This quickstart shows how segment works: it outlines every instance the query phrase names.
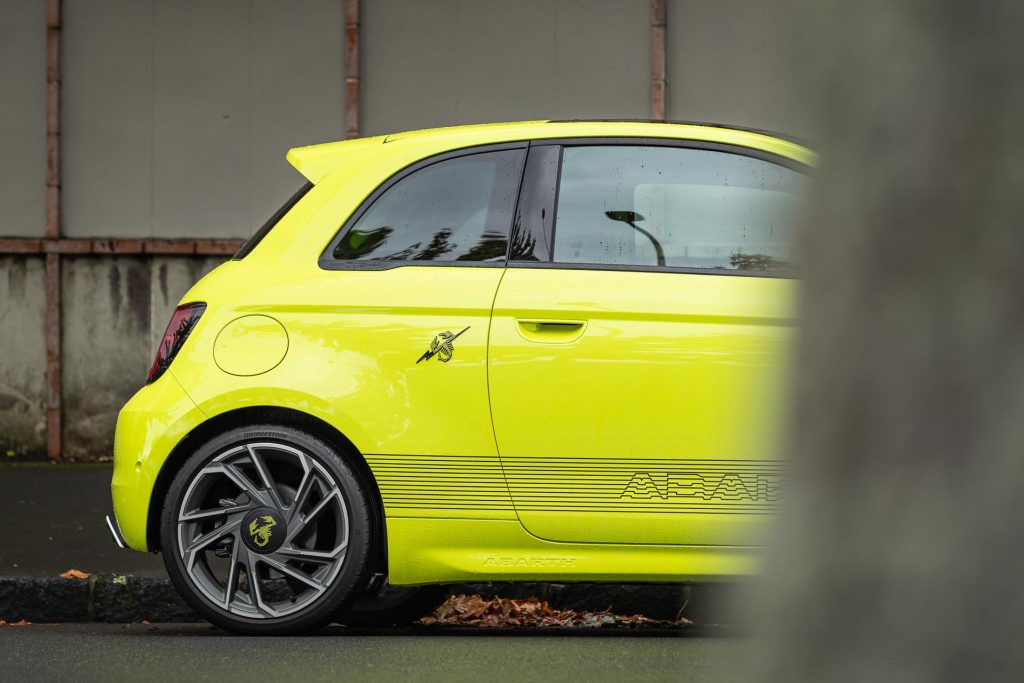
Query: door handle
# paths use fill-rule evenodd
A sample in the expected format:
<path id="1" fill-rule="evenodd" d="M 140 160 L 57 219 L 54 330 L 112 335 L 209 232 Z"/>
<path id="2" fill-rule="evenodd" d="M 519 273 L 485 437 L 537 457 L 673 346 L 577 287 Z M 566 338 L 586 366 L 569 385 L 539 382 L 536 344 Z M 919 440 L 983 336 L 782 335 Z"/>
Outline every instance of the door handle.
<path id="1" fill-rule="evenodd" d="M 574 341 L 582 335 L 586 327 L 586 321 L 570 320 L 528 319 L 516 319 L 517 329 L 521 337 L 528 341 L 546 343 L 565 343 Z"/>

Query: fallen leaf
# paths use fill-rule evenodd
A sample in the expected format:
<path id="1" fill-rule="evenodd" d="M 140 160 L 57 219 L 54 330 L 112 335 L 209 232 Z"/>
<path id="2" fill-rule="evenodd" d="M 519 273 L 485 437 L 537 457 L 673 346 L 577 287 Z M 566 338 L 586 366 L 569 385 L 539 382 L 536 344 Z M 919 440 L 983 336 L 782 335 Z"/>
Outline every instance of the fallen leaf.
<path id="1" fill-rule="evenodd" d="M 70 569 L 58 575 L 60 578 L 69 579 L 90 579 L 91 574 L 75 569 Z"/>
<path id="2" fill-rule="evenodd" d="M 601 611 L 556 610 L 535 597 L 524 600 L 497 598 L 486 600 L 478 595 L 451 595 L 431 614 L 419 620 L 420 625 L 472 626 L 483 628 L 563 628 L 646 627 L 677 628 L 693 624 L 689 620 L 681 617 L 674 621 L 652 619 L 642 615 L 617 615 L 611 612 L 611 608 Z"/>

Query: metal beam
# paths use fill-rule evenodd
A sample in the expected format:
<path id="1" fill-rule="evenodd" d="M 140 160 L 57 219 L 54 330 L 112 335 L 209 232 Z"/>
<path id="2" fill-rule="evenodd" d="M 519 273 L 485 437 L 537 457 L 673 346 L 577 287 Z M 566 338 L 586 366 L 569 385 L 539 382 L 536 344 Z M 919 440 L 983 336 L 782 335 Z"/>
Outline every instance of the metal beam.
<path id="1" fill-rule="evenodd" d="M 0 255 L 21 254 L 63 254 L 172 255 L 197 255 L 206 256 L 234 254 L 242 244 L 244 240 L 230 239 L 66 239 L 0 238 Z"/>
<path id="2" fill-rule="evenodd" d="M 359 0 L 344 0 L 345 26 L 344 34 L 345 42 L 344 56 L 345 86 L 345 139 L 356 138 L 360 136 L 359 108 L 360 92 L 361 87 L 359 62 L 360 24 L 360 11 Z"/>
<path id="3" fill-rule="evenodd" d="M 46 144 L 47 163 L 46 184 L 46 221 L 45 234 L 48 242 L 59 241 L 61 224 L 60 199 L 60 46 L 61 12 L 60 0 L 44 0 L 46 4 Z M 47 365 L 46 378 L 47 394 L 47 454 L 50 459 L 60 459 L 62 451 L 61 326 L 61 279 L 60 258 L 57 252 L 46 253 L 45 269 L 46 293 L 45 333 Z"/>
<path id="4" fill-rule="evenodd" d="M 665 0 L 651 0 L 651 119 L 657 121 L 664 121 L 666 117 L 665 103 L 666 89 L 666 64 L 665 51 L 666 13 Z"/>

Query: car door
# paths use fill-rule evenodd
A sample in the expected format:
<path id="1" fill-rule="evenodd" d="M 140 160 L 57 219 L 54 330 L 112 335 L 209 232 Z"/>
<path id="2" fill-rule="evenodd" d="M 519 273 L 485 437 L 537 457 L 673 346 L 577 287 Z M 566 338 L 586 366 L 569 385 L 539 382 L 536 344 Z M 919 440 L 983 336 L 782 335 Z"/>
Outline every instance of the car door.
<path id="1" fill-rule="evenodd" d="M 512 245 L 512 259 L 495 298 L 489 347 L 489 389 L 496 440 L 506 479 L 520 521 L 531 534 L 553 541 L 713 545 L 758 544 L 762 520 L 779 504 L 783 482 L 780 441 L 794 294 L 790 248 L 793 219 L 803 175 L 789 163 L 746 149 L 665 141 L 610 140 L 531 146 Z"/>
<path id="2" fill-rule="evenodd" d="M 508 237 L 525 156 L 525 143 L 459 151 L 423 161 L 388 181 L 358 209 L 323 253 L 317 284 L 329 306 L 310 319 L 309 343 L 324 346 L 326 352 L 312 354 L 307 381 L 355 423 L 359 438 L 352 436 L 373 470 L 389 515 L 436 516 L 458 511 L 467 515 L 512 512 L 495 449 L 487 396 L 486 343 L 494 294 L 506 265 Z M 290 334 L 304 334 L 298 325 L 290 326 Z M 479 485 L 475 488 L 462 485 L 468 479 Z"/>

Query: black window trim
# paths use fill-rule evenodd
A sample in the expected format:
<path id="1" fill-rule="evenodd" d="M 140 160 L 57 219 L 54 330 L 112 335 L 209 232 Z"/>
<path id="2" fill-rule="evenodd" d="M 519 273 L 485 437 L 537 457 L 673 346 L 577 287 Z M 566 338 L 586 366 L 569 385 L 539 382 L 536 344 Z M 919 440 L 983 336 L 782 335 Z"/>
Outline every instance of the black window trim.
<path id="1" fill-rule="evenodd" d="M 241 260 L 250 254 L 269 233 L 291 210 L 295 205 L 311 191 L 314 186 L 312 182 L 306 182 L 290 196 L 288 200 L 271 215 L 259 229 L 243 243 L 236 253 L 232 256 L 232 260 Z"/>
<path id="2" fill-rule="evenodd" d="M 396 261 L 337 259 L 333 254 L 338 244 L 380 196 L 401 180 L 422 169 L 440 162 L 456 158 L 497 151 L 529 149 L 530 141 L 514 141 L 494 144 L 477 145 L 448 151 L 422 159 L 403 168 L 391 175 L 372 192 L 344 222 L 318 258 L 318 265 L 321 269 L 347 271 L 353 270 L 372 271 L 389 270 L 402 267 L 489 267 L 506 268 L 509 263 L 509 253 L 507 245 L 505 259 L 498 261 L 444 261 L 410 260 Z M 515 190 L 515 199 L 517 206 L 524 179 L 526 157 L 524 153 L 520 170 L 518 186 Z M 510 246 L 516 207 L 513 205 L 513 219 L 510 223 L 508 243 Z"/>
<path id="3" fill-rule="evenodd" d="M 575 137 L 533 140 L 531 148 L 545 146 L 559 146 L 563 152 L 565 147 L 594 146 L 652 146 L 682 148 L 715 151 L 750 157 L 778 165 L 810 176 L 813 169 L 808 165 L 785 156 L 741 145 L 686 139 L 639 137 L 620 136 L 616 137 Z M 592 271 L 608 271 L 720 275 L 782 279 L 797 279 L 797 275 L 793 274 L 738 270 L 731 269 L 646 265 L 563 263 L 554 262 L 554 239 L 557 229 L 557 200 L 560 193 L 562 154 L 560 150 L 558 180 L 556 187 L 548 238 L 552 251 L 547 262 L 508 259 L 507 267 Z M 527 183 L 536 182 L 536 178 L 524 177 L 520 185 L 520 194 Z M 531 208 L 516 205 L 516 213 Z M 519 222 L 513 220 L 513 232 L 517 231 Z M 509 244 L 518 236 L 510 233 Z"/>

